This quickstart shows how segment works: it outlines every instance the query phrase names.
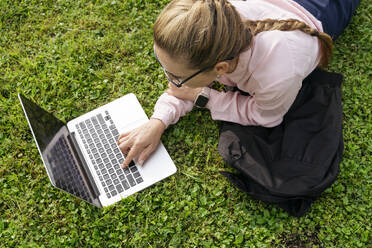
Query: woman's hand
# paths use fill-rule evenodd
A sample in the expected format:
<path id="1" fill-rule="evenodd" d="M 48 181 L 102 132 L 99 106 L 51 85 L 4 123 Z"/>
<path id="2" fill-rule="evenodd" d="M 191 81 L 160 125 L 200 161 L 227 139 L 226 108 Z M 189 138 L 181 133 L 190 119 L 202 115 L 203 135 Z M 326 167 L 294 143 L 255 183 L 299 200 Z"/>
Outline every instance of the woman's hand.
<path id="1" fill-rule="evenodd" d="M 196 98 L 198 95 L 202 90 L 202 88 L 190 88 L 184 85 L 181 87 L 177 87 L 171 83 L 169 81 L 168 86 L 168 88 L 166 92 L 170 95 L 172 95 L 180 99 L 187 100 L 194 102 L 195 102 Z"/>
<path id="2" fill-rule="evenodd" d="M 121 150 L 126 156 L 122 166 L 123 168 L 127 167 L 132 160 L 137 157 L 137 160 L 140 165 L 144 165 L 143 164 L 157 147 L 160 141 L 161 136 L 164 131 L 166 127 L 162 121 L 158 119 L 150 119 L 148 122 L 137 128 L 131 131 L 121 134 L 118 140 L 118 145 Z"/>

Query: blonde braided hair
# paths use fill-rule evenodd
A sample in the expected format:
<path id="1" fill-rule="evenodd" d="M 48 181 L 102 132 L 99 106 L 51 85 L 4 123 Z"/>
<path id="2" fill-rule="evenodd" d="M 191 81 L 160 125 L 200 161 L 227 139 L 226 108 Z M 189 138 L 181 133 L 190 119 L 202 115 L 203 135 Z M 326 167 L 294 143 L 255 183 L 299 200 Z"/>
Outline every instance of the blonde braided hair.
<path id="1" fill-rule="evenodd" d="M 212 67 L 222 60 L 231 57 L 235 57 L 250 47 L 253 36 L 261 32 L 273 30 L 288 31 L 299 30 L 310 35 L 318 37 L 321 42 L 321 50 L 322 54 L 319 66 L 326 67 L 332 54 L 332 49 L 333 45 L 331 37 L 310 27 L 305 23 L 295 19 L 281 20 L 268 19 L 260 21 L 243 21 L 233 5 L 229 2 L 225 0 L 173 0 L 163 9 L 154 24 L 154 38 L 155 44 L 166 51 L 173 58 L 188 61 L 190 68 L 199 68 Z"/>

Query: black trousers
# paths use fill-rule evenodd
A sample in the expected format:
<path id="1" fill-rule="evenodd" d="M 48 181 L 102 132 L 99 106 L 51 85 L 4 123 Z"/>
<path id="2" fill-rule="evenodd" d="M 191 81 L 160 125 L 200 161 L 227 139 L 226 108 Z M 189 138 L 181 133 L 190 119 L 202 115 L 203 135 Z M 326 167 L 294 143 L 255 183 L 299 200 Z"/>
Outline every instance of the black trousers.
<path id="1" fill-rule="evenodd" d="M 316 69 L 303 81 L 303 85 L 294 103 L 279 126 L 269 128 L 254 126 L 243 126 L 235 123 L 221 122 L 219 145 L 219 152 L 227 163 L 237 170 L 237 173 L 220 172 L 233 184 L 256 199 L 277 204 L 291 215 L 300 217 L 305 214 L 314 200 L 336 180 L 343 151 L 342 121 L 341 89 L 342 75 Z"/>

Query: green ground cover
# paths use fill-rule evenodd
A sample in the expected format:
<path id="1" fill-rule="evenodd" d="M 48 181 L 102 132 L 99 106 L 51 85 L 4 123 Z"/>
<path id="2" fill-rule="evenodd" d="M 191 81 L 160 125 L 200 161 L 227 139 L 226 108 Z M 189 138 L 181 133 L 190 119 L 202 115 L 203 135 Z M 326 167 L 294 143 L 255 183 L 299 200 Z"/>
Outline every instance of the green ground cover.
<path id="1" fill-rule="evenodd" d="M 335 52 L 329 70 L 344 74 L 343 95 L 345 152 L 338 179 L 315 203 L 307 215 L 302 218 L 290 217 L 277 207 L 253 200 L 229 184 L 217 171 L 230 170 L 217 151 L 218 124 L 212 121 L 207 111 L 194 111 L 185 117 L 176 125 L 168 129 L 162 139 L 178 169 L 177 174 L 106 209 L 97 209 L 54 188 L 50 184 L 17 98 L 17 92 L 25 94 L 61 119 L 66 121 L 130 92 L 134 92 L 149 116 L 157 98 L 166 88 L 166 80 L 152 53 L 152 25 L 156 17 L 167 1 L 120 0 L 73 0 L 26 0 L 14 1 L 0 0 L 0 247 L 287 247 L 371 247 L 371 191 L 372 122 L 371 118 L 372 34 L 372 6 L 367 0 L 363 0 L 347 30 L 335 44 Z"/>

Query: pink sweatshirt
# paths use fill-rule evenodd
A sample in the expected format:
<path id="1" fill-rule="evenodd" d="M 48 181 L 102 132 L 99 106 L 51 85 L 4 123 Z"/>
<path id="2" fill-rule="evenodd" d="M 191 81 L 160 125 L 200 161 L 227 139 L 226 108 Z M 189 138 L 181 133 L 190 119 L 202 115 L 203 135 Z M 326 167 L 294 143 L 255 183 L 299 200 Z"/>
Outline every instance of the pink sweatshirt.
<path id="1" fill-rule="evenodd" d="M 245 125 L 256 125 L 271 127 L 281 124 L 284 116 L 294 101 L 302 85 L 303 79 L 315 69 L 320 59 L 320 45 L 317 38 L 297 30 L 295 31 L 270 31 L 262 32 L 254 37 L 251 49 L 240 54 L 238 65 L 234 71 L 221 76 L 218 81 L 224 85 L 235 86 L 244 92 L 248 92 L 251 96 L 244 96 L 237 92 L 220 92 L 212 89 L 207 107 L 210 111 L 212 119 L 233 122 Z M 293 18 L 304 22 L 319 31 L 323 31 L 321 23 L 300 5 L 291 0 L 250 0 L 248 1 L 230 1 L 244 19 L 256 20 L 271 19 L 286 19 Z M 160 97 L 155 106 L 152 118 L 160 119 L 167 126 L 175 123 L 183 116 L 193 108 L 193 102 L 179 99 L 164 92 Z"/>

